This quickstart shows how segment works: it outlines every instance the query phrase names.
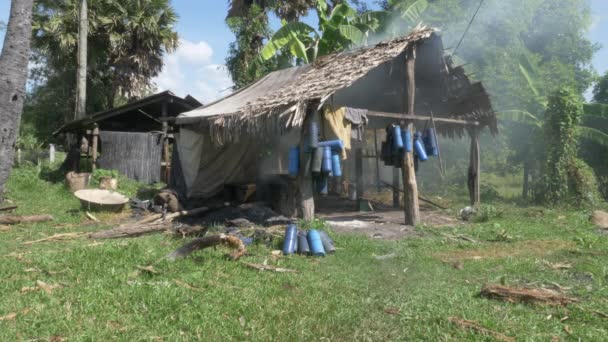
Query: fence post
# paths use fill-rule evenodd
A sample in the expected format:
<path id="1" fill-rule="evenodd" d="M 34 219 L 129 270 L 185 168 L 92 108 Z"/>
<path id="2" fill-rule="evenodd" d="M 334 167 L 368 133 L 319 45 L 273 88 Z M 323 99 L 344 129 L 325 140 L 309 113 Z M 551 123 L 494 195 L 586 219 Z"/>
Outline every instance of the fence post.
<path id="1" fill-rule="evenodd" d="M 55 162 L 55 146 L 54 144 L 50 144 L 49 147 L 49 159 L 50 163 L 51 163 Z"/>

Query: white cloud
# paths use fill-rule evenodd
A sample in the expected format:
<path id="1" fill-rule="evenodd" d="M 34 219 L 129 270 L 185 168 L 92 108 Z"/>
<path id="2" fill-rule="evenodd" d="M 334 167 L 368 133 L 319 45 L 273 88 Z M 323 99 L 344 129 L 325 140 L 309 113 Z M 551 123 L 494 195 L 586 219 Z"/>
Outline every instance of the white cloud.
<path id="1" fill-rule="evenodd" d="M 591 19 L 590 31 L 593 31 L 598 28 L 602 19 L 601 16 L 597 15 L 593 15 L 592 14 Z"/>
<path id="2" fill-rule="evenodd" d="M 180 46 L 173 54 L 165 56 L 164 60 L 165 64 L 162 72 L 154 81 L 159 91 L 170 90 L 179 96 L 185 96 L 189 94 L 193 96 L 203 103 L 207 103 L 229 94 L 229 89 L 233 83 L 225 66 L 212 63 L 213 50 L 205 41 L 195 42 L 188 41 L 181 39 Z"/>

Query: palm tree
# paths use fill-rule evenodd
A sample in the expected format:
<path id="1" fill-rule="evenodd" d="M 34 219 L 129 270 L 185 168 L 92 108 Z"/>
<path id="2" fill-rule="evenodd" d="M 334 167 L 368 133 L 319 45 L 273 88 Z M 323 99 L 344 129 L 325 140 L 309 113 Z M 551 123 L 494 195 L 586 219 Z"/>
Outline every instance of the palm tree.
<path id="1" fill-rule="evenodd" d="M 89 78 L 88 87 L 97 86 L 103 96 L 106 109 L 112 107 L 117 97 L 135 98 L 142 95 L 145 90 L 149 88 L 153 78 L 159 74 L 163 65 L 163 55 L 174 51 L 178 44 L 178 35 L 173 29 L 178 17 L 167 0 L 146 0 L 130 1 L 108 0 L 89 0 L 88 23 L 89 34 L 88 73 Z M 39 54 L 54 74 L 73 74 L 77 43 L 79 0 L 38 0 L 34 18 L 34 46 Z"/>
<path id="2" fill-rule="evenodd" d="M 11 5 L 10 15 L 1 55 L 0 56 L 0 202 L 2 202 L 4 186 L 9 176 L 12 165 L 15 150 L 14 146 L 19 130 L 25 94 L 25 89 L 28 71 L 28 56 L 30 51 L 31 23 L 33 0 L 12 0 Z"/>

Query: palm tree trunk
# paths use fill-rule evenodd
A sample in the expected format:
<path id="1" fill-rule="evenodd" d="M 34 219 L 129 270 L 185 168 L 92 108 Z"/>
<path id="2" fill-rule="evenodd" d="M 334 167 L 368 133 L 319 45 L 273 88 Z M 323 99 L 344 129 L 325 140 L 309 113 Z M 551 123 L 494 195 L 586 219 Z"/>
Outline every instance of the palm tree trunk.
<path id="1" fill-rule="evenodd" d="M 12 167 L 15 151 L 15 142 L 18 135 L 25 94 L 25 85 L 27 80 L 31 33 L 33 0 L 12 0 L 10 15 L 0 59 L 0 201 L 4 190 L 4 186 L 9 176 Z"/>
<path id="2" fill-rule="evenodd" d="M 76 106 L 75 119 L 85 118 L 86 114 L 87 66 L 87 48 L 88 26 L 88 11 L 87 0 L 80 0 L 79 15 L 78 46 L 78 59 L 77 82 L 77 91 Z"/>

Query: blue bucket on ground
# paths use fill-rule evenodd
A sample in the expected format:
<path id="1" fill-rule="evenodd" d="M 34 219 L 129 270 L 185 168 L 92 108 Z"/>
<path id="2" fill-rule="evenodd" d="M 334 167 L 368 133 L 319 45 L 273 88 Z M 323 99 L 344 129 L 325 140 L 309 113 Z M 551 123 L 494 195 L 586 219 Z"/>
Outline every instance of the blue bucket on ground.
<path id="1" fill-rule="evenodd" d="M 296 248 L 297 248 L 297 236 L 298 230 L 296 225 L 294 224 L 289 224 L 291 225 L 287 225 L 285 232 L 285 237 L 283 245 L 283 254 L 286 255 L 292 254 L 294 253 Z"/>
<path id="2" fill-rule="evenodd" d="M 333 242 L 329 236 L 325 231 L 319 231 L 319 233 L 324 249 L 327 254 L 331 254 L 335 252 L 335 248 Z"/>
<path id="3" fill-rule="evenodd" d="M 290 175 L 295 176 L 298 174 L 300 165 L 300 158 L 299 147 L 295 146 L 289 149 L 288 166 L 288 171 Z"/>
<path id="4" fill-rule="evenodd" d="M 394 151 L 398 151 L 400 150 L 404 147 L 403 142 L 401 130 L 401 127 L 398 125 L 394 125 L 392 128 L 393 145 L 393 149 Z"/>
<path id="5" fill-rule="evenodd" d="M 337 152 L 333 152 L 332 155 L 332 172 L 334 177 L 340 177 L 342 176 L 341 165 L 341 156 Z"/>
<path id="6" fill-rule="evenodd" d="M 332 152 L 331 147 L 325 145 L 323 153 L 322 169 L 321 172 L 327 174 L 331 173 L 332 169 Z"/>
<path id="7" fill-rule="evenodd" d="M 416 132 L 415 135 L 414 143 L 414 147 L 416 155 L 420 161 L 426 161 L 428 158 L 424 145 L 422 141 L 420 132 Z"/>
<path id="8" fill-rule="evenodd" d="M 298 254 L 302 254 L 306 255 L 310 254 L 310 249 L 307 238 L 307 232 L 303 230 L 299 230 L 298 233 L 298 248 L 297 250 Z"/>
<path id="9" fill-rule="evenodd" d="M 308 241 L 311 251 L 312 255 L 319 256 L 325 256 L 325 251 L 319 232 L 316 230 L 310 230 L 307 235 L 308 239 Z"/>
<path id="10" fill-rule="evenodd" d="M 434 128 L 428 128 L 425 132 L 425 136 L 424 140 L 425 144 L 425 148 L 428 156 L 438 156 L 439 152 L 438 151 L 438 146 L 436 133 Z"/>
<path id="11" fill-rule="evenodd" d="M 409 153 L 410 151 L 411 153 L 413 148 L 412 145 L 412 139 L 411 132 L 409 129 L 405 129 L 403 130 L 402 131 L 402 137 L 404 148 L 404 152 Z"/>

